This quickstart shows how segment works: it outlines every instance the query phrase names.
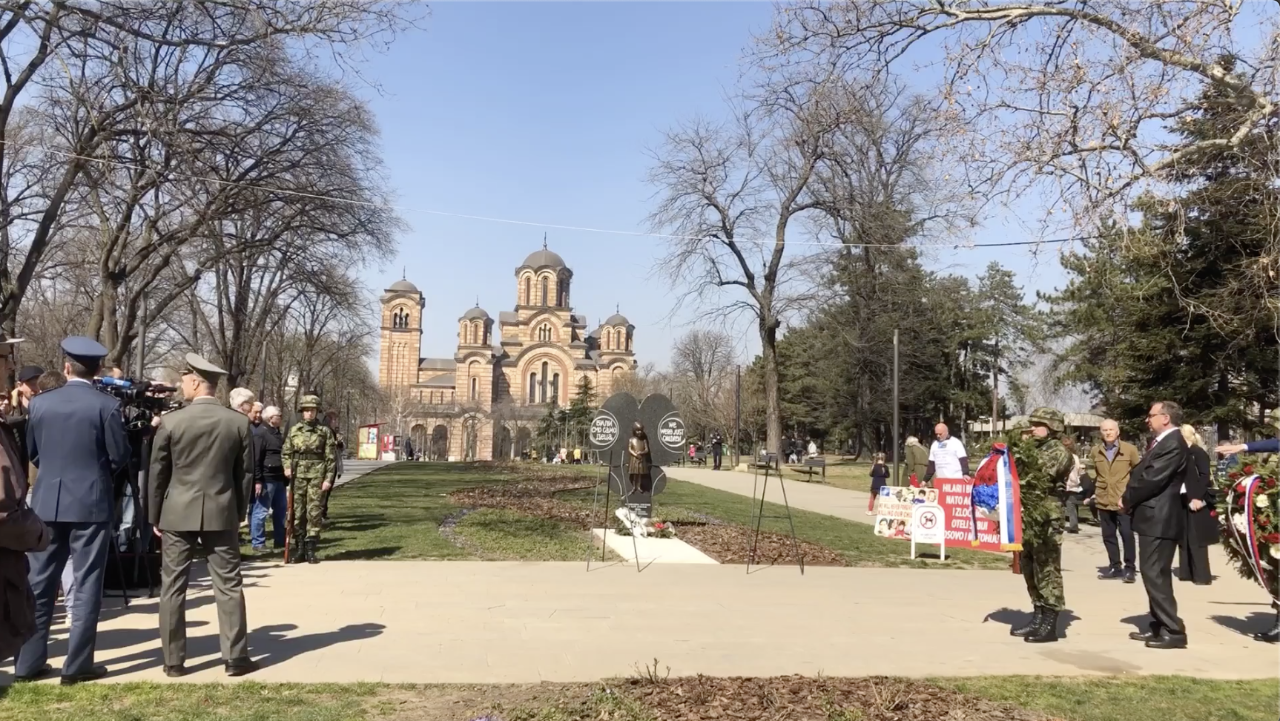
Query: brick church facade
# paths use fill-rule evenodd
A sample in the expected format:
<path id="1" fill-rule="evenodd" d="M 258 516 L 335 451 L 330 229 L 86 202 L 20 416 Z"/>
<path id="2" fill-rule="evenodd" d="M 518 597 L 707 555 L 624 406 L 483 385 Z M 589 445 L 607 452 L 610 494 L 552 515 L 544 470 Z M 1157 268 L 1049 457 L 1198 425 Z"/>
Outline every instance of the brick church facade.
<path id="1" fill-rule="evenodd" d="M 425 300 L 417 288 L 406 280 L 396 281 L 382 294 L 379 383 L 393 400 L 400 432 L 407 432 L 418 454 L 434 460 L 498 460 L 519 457 L 530 446 L 533 432 L 553 401 L 563 407 L 570 403 L 585 377 L 600 400 L 608 396 L 619 376 L 635 371 L 636 363 L 633 346 L 634 328 L 619 312 L 589 333 L 585 316 L 575 313 L 570 303 L 573 274 L 560 256 L 543 246 L 516 268 L 516 302 L 513 310 L 500 312 L 496 321 L 478 306 L 468 310 L 458 319 L 457 350 L 452 358 L 423 358 L 420 351 Z"/>

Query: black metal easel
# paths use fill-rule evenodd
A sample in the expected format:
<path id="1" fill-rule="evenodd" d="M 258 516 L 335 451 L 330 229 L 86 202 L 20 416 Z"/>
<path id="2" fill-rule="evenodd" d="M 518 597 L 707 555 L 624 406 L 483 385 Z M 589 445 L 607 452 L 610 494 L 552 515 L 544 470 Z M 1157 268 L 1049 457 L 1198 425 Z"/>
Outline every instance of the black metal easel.
<path id="1" fill-rule="evenodd" d="M 763 514 L 771 470 L 774 470 L 779 458 L 776 454 L 766 454 L 764 461 L 764 475 L 762 484 L 759 477 L 760 464 L 756 463 L 753 479 L 752 512 L 754 523 L 754 532 L 747 564 L 747 573 L 751 573 L 751 567 L 755 559 L 763 519 L 767 517 Z M 799 546 L 795 531 L 794 524 L 786 493 L 784 480 L 778 467 L 775 475 L 782 493 L 786 515 L 773 515 L 766 518 L 781 520 L 785 518 L 789 523 L 794 557 L 797 561 L 800 573 L 804 574 L 804 558 Z M 758 487 L 760 491 L 759 501 L 757 509 L 755 493 Z"/>

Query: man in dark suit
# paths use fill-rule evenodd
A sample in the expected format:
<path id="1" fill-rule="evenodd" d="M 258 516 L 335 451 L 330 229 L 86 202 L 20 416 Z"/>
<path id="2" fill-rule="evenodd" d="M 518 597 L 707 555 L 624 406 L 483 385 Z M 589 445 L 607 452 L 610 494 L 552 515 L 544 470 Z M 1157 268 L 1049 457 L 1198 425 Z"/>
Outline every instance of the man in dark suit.
<path id="1" fill-rule="evenodd" d="M 1130 633 L 1130 637 L 1145 642 L 1146 647 L 1164 649 L 1186 648 L 1187 643 L 1186 629 L 1177 614 L 1177 604 L 1173 594 L 1172 569 L 1174 554 L 1183 532 L 1184 518 L 1181 491 L 1189 449 L 1178 429 L 1182 419 L 1182 411 L 1175 402 L 1161 401 L 1151 405 L 1147 421 L 1153 437 L 1146 454 L 1132 472 L 1120 505 L 1121 511 L 1132 514 L 1132 528 L 1139 539 L 1139 568 L 1149 600 L 1149 609 L 1152 621 L 1147 631 Z"/>
<path id="2" fill-rule="evenodd" d="M 130 451 L 119 401 L 93 388 L 93 381 L 108 350 L 91 338 L 69 337 L 60 344 L 67 358 L 64 368 L 67 385 L 38 395 L 30 401 L 26 443 L 30 461 L 40 472 L 31 493 L 30 506 L 51 529 L 51 543 L 45 551 L 30 554 L 30 580 L 36 599 L 36 633 L 19 651 L 14 670 L 18 680 L 35 680 L 53 671 L 47 663 L 49 629 L 60 577 L 70 557 L 75 578 L 74 615 L 60 681 L 65 685 L 99 679 L 107 673 L 105 667 L 93 665 L 97 627 L 113 510 L 113 478 L 127 466 Z"/>
<path id="3" fill-rule="evenodd" d="M 164 416 L 154 438 L 150 474 L 149 519 L 161 541 L 162 562 L 159 619 L 165 674 L 171 678 L 185 675 L 186 644 L 185 603 L 191 563 L 198 550 L 207 560 L 217 608 L 222 656 L 228 676 L 241 676 L 258 669 L 248 652 L 246 611 L 243 595 L 238 529 L 247 512 L 253 485 L 253 458 L 250 425 L 246 416 L 222 405 L 213 395 L 219 379 L 227 373 L 198 355 L 188 353 L 181 388 L 188 405 Z"/>

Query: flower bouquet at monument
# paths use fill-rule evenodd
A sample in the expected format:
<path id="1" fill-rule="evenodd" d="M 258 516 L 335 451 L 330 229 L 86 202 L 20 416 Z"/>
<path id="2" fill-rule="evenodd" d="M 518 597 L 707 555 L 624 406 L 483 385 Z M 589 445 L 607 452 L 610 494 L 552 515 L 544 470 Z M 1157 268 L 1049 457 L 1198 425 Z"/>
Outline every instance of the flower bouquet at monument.
<path id="1" fill-rule="evenodd" d="M 982 461 L 974 475 L 971 491 L 971 512 L 970 535 L 972 546 L 979 546 L 978 533 L 979 519 L 984 519 L 995 525 L 999 534 L 1001 550 L 1020 551 L 1022 547 L 1021 503 L 1017 469 L 1013 454 L 1006 443 L 995 443 L 987 457 Z"/>
<path id="2" fill-rule="evenodd" d="M 1221 534 L 1224 550 L 1241 575 L 1258 582 L 1276 603 L 1280 592 L 1280 520 L 1277 513 L 1277 501 L 1280 497 L 1280 455 L 1273 454 L 1264 456 L 1243 456 L 1241 464 L 1227 474 L 1225 513 L 1210 512 L 1218 517 L 1222 527 Z"/>

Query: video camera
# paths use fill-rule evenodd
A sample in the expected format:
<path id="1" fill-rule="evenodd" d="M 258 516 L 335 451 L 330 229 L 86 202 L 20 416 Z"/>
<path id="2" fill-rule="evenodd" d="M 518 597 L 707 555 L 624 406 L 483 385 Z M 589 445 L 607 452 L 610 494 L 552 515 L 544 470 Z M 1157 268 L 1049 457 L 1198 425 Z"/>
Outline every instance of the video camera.
<path id="1" fill-rule="evenodd" d="M 173 397 L 178 388 L 164 384 L 150 381 L 105 377 L 94 380 L 94 387 L 101 392 L 109 394 L 121 401 L 126 410 L 126 426 L 129 431 L 145 430 L 154 416 L 176 409 L 182 404 Z M 134 428 L 139 423 L 145 427 Z"/>

